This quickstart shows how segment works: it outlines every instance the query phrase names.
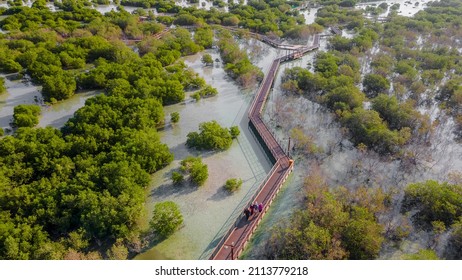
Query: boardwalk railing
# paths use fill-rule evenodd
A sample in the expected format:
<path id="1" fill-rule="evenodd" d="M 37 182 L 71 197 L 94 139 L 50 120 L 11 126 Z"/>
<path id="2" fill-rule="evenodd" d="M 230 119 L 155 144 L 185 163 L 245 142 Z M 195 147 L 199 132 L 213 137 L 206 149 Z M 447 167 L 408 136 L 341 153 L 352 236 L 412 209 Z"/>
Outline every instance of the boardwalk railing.
<path id="1" fill-rule="evenodd" d="M 243 32 L 258 40 L 259 40 L 271 46 L 279 49 L 292 50 L 296 50 L 304 46 L 302 45 L 294 45 L 281 43 L 267 36 L 256 33 L 251 31 L 247 29 L 243 29 L 229 26 L 221 26 L 220 24 L 220 27 L 228 30 L 234 32 Z"/>
<path id="2" fill-rule="evenodd" d="M 279 175 L 276 183 L 271 186 L 271 190 L 265 197 L 261 202 L 265 205 L 261 213 L 257 214 L 258 216 L 256 221 L 253 226 L 249 226 L 236 244 L 234 248 L 234 256 L 231 256 L 231 259 L 237 259 L 239 255 L 243 252 L 245 246 L 261 221 L 264 215 L 265 215 L 273 201 L 276 195 L 280 191 L 280 186 L 284 183 L 288 176 L 293 170 L 293 165 L 288 169 Z M 263 189 L 262 187 L 259 193 L 255 197 L 259 195 Z M 279 163 L 276 163 L 275 166 L 279 165 Z M 273 173 L 274 176 L 276 169 Z"/>
<path id="3" fill-rule="evenodd" d="M 234 226 L 230 228 L 227 232 L 220 240 L 209 258 L 213 259 L 216 254 L 217 253 L 234 230 L 235 228 L 241 220 L 243 216 L 242 217 L 243 212 L 238 216 L 236 220 L 233 224 Z M 251 197 L 250 201 L 253 202 L 258 195 L 266 184 L 271 176 L 275 171 L 278 167 L 278 166 L 277 162 L 272 168 L 260 185 L 253 196 Z"/>
<path id="4" fill-rule="evenodd" d="M 275 138 L 273 134 L 269 132 L 269 130 L 266 125 L 261 118 L 262 117 L 256 116 L 258 117 L 252 117 L 250 120 L 251 122 L 254 126 L 267 147 L 268 151 L 269 150 L 276 161 L 285 155 L 284 151 Z"/>
<path id="5" fill-rule="evenodd" d="M 267 149 L 275 159 L 276 163 L 251 199 L 248 204 L 252 203 L 257 200 L 263 203 L 263 211 L 253 216 L 252 220 L 247 220 L 243 223 L 243 215 L 239 215 L 234 224 L 220 240 L 209 259 L 236 259 L 240 254 L 263 217 L 283 184 L 293 169 L 293 162 L 284 151 L 261 118 L 261 114 L 278 69 L 281 62 L 297 59 L 306 53 L 319 47 L 319 34 L 314 36 L 313 44 L 310 46 L 296 48 L 294 53 L 278 58 L 274 60 L 251 105 L 249 111 L 249 121 L 254 127 Z M 231 246 L 230 252 L 226 249 Z M 262 38 L 258 33 L 258 39 Z"/>

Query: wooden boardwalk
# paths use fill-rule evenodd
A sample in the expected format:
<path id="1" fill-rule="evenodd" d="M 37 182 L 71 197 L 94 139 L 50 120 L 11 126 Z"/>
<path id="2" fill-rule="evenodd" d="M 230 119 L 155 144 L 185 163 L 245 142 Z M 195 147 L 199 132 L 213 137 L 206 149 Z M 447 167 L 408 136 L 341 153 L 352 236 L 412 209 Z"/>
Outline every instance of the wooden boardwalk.
<path id="1" fill-rule="evenodd" d="M 330 28 L 331 32 L 335 35 L 337 35 L 341 36 L 342 34 L 342 29 L 341 31 L 338 27 L 334 26 Z"/>
<path id="2" fill-rule="evenodd" d="M 308 47 L 303 45 L 298 45 L 284 44 L 277 41 L 265 35 L 262 35 L 258 33 L 252 32 L 246 29 L 236 28 L 237 27 L 223 26 L 219 26 L 222 28 L 235 32 L 244 32 L 252 37 L 265 43 L 275 48 L 296 51 L 304 48 Z M 317 36 L 319 35 L 315 35 L 315 37 Z"/>
<path id="3" fill-rule="evenodd" d="M 284 151 L 261 118 L 261 114 L 280 65 L 280 63 L 296 59 L 308 52 L 319 48 L 319 35 L 315 34 L 312 45 L 295 48 L 293 53 L 281 57 L 274 60 L 259 89 L 253 102 L 250 107 L 248 115 L 250 125 L 262 139 L 264 145 L 271 154 L 275 161 L 275 164 L 259 188 L 256 194 L 247 205 L 256 201 L 263 204 L 263 211 L 259 213 L 255 213 L 247 220 L 245 216 L 241 215 L 220 241 L 210 257 L 210 259 L 219 260 L 230 260 L 237 259 L 244 249 L 251 236 L 267 211 L 273 200 L 290 173 L 293 171 L 293 162 Z"/>
<path id="4" fill-rule="evenodd" d="M 301 11 L 309 8 L 309 4 L 308 2 L 304 2 L 306 3 L 302 3 L 300 6 L 290 9 L 293 10 Z"/>

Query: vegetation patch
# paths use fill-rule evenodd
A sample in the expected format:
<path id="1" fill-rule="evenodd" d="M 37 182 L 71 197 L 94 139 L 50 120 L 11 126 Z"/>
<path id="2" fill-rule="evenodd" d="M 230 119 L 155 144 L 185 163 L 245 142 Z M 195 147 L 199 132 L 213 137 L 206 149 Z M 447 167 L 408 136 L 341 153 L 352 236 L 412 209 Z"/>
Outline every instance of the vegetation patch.
<path id="1" fill-rule="evenodd" d="M 207 150 L 225 150 L 229 149 L 232 143 L 233 138 L 237 137 L 240 133 L 237 126 L 232 127 L 229 129 L 221 127 L 216 121 L 211 121 L 209 122 L 204 122 L 199 125 L 199 132 L 192 132 L 188 133 L 186 145 L 200 150 L 204 149 Z"/>
<path id="2" fill-rule="evenodd" d="M 41 111 L 40 106 L 36 105 L 30 105 L 22 104 L 14 107 L 13 120 L 13 126 L 18 127 L 16 128 L 25 127 L 32 127 L 36 126 L 39 122 L 39 120 L 38 116 L 39 116 Z"/>
<path id="3" fill-rule="evenodd" d="M 177 112 L 173 112 L 170 114 L 171 122 L 174 123 L 178 123 L 180 119 L 180 114 Z"/>
<path id="4" fill-rule="evenodd" d="M 417 183 L 408 185 L 405 190 L 405 195 L 402 207 L 403 211 L 417 210 L 417 212 L 414 216 L 419 222 L 428 225 L 435 221 L 441 221 L 448 227 L 458 220 L 462 215 L 462 186 L 445 183 L 439 183 L 431 180 L 421 183 Z"/>
<path id="5" fill-rule="evenodd" d="M 181 102 L 185 97 L 185 90 L 200 90 L 206 87 L 206 82 L 177 59 L 183 55 L 192 54 L 210 45 L 210 30 L 203 30 L 194 39 L 186 29 L 177 28 L 160 39 L 154 37 L 166 27 L 158 22 L 168 22 L 168 17 L 158 21 L 140 19 L 139 13 L 130 14 L 124 10 L 108 12 L 104 15 L 86 6 L 89 2 L 64 0 L 56 4 L 61 10 L 52 12 L 45 7 L 45 1 L 35 1 L 32 7 L 13 7 L 5 11 L 9 16 L 0 21 L 0 27 L 9 34 L 0 37 L 0 70 L 8 73 L 17 72 L 29 75 L 34 83 L 42 85 L 45 100 L 51 102 L 68 98 L 80 90 L 102 89 L 105 93 L 89 99 L 61 129 L 24 127 L 38 124 L 38 106 L 21 105 L 15 108 L 14 121 L 19 128 L 12 136 L 3 137 L 0 141 L 0 223 L 3 227 L 0 233 L 0 259 L 93 259 L 104 258 L 119 259 L 140 251 L 144 243 L 140 238 L 140 221 L 145 198 L 145 189 L 149 182 L 149 175 L 170 163 L 174 158 L 167 146 L 160 141 L 157 128 L 164 125 L 163 105 Z M 206 181 L 206 167 L 190 169 L 191 175 L 199 183 Z M 155 1 L 159 11 L 174 11 L 180 9 L 169 2 Z M 138 40 L 139 55 L 122 40 Z M 161 229 L 155 234 L 165 234 Z"/>
<path id="6" fill-rule="evenodd" d="M 182 173 L 190 176 L 190 180 L 198 186 L 202 186 L 208 178 L 208 166 L 202 162 L 202 158 L 189 156 L 185 159 L 181 161 L 181 169 Z M 176 183 L 181 183 L 184 179 L 183 175 L 175 171 L 172 175 L 172 180 Z"/>
<path id="7" fill-rule="evenodd" d="M 303 94 L 312 100 L 323 104 L 336 113 L 336 115 L 344 126 L 349 129 L 352 141 L 358 145 L 364 145 L 383 155 L 388 154 L 396 154 L 400 152 L 401 148 L 413 138 L 417 138 L 431 131 L 431 124 L 428 116 L 424 116 L 415 109 L 412 101 L 401 103 L 393 96 L 378 93 L 387 91 L 390 86 L 388 80 L 377 74 L 371 74 L 364 77 L 363 85 L 368 95 L 358 89 L 357 84 L 360 80 L 359 71 L 359 59 L 351 54 L 332 51 L 318 54 L 315 61 L 315 72 L 311 74 L 309 70 L 298 67 L 286 70 L 283 75 L 281 88 L 286 92 L 294 94 Z M 372 109 L 364 109 L 364 103 L 368 98 L 372 98 Z M 377 65 L 380 61 L 384 60 L 376 60 Z"/>
<path id="8" fill-rule="evenodd" d="M 359 187 L 356 191 L 349 191 L 345 188 L 339 187 L 335 191 L 331 191 L 318 175 L 311 175 L 305 179 L 306 200 L 304 208 L 295 212 L 285 224 L 276 226 L 266 246 L 266 256 L 271 259 L 375 259 L 378 255 L 384 240 L 383 227 L 378 221 L 378 215 L 386 210 L 386 195 L 379 190 L 373 190 Z"/>
<path id="9" fill-rule="evenodd" d="M 0 77 L 0 95 L 6 92 L 5 81 L 6 80 L 2 77 Z"/>
<path id="10" fill-rule="evenodd" d="M 166 201 L 155 204 L 153 212 L 153 216 L 150 222 L 151 229 L 157 233 L 161 238 L 166 238 L 174 233 L 183 223 L 183 217 L 179 208 L 178 205 L 171 201 Z"/>
<path id="11" fill-rule="evenodd" d="M 253 65 L 248 57 L 247 52 L 239 48 L 239 46 L 229 31 L 225 30 L 221 30 L 219 34 L 219 38 L 218 45 L 222 59 L 226 65 L 224 70 L 243 87 L 249 87 L 262 80 L 263 78 L 263 72 L 257 67 Z"/>
<path id="12" fill-rule="evenodd" d="M 214 62 L 212 56 L 209 54 L 207 53 L 203 55 L 201 59 L 202 63 L 204 63 L 204 65 L 208 66 L 213 65 Z"/>
<path id="13" fill-rule="evenodd" d="M 238 190 L 239 190 L 242 185 L 242 179 L 232 178 L 227 180 L 224 187 L 228 192 L 232 193 Z"/>
<path id="14" fill-rule="evenodd" d="M 218 93 L 217 89 L 214 88 L 208 85 L 206 87 L 198 91 L 191 95 L 191 97 L 198 101 L 202 98 L 212 97 L 213 96 L 217 95 Z"/>
<path id="15" fill-rule="evenodd" d="M 430 232 L 437 237 L 444 233 L 450 232 L 448 243 L 442 255 L 448 259 L 460 259 L 462 255 L 462 186 L 445 182 L 441 183 L 430 180 L 425 182 L 410 184 L 406 187 L 404 199 L 402 205 L 401 211 L 405 213 L 409 212 L 413 213 L 411 217 L 417 226 Z M 415 259 L 424 258 L 431 259 L 436 256 L 430 252 L 424 251 L 408 257 Z"/>

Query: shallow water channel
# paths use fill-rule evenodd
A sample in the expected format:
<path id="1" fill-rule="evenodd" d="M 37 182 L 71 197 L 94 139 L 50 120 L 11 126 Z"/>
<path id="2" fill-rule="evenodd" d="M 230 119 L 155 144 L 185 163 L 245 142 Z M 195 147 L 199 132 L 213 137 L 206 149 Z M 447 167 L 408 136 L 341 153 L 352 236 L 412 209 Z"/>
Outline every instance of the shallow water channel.
<path id="1" fill-rule="evenodd" d="M 31 82 L 26 79 L 15 79 L 16 74 L 11 75 L 0 75 L 1 77 L 5 77 L 5 84 L 7 91 L 0 96 L 0 126 L 6 131 L 12 131 L 11 123 L 13 120 L 13 111 L 15 106 L 22 104 L 36 104 L 41 106 L 41 113 L 39 117 L 39 127 L 51 126 L 57 128 L 62 127 L 69 118 L 72 117 L 75 111 L 84 106 L 86 100 L 91 97 L 99 93 L 98 91 L 88 91 L 78 93 L 66 100 L 64 100 L 52 105 L 45 105 L 42 100 L 41 87 L 33 85 Z"/>
<path id="2" fill-rule="evenodd" d="M 377 7 L 383 3 L 387 3 L 388 7 L 386 11 L 378 16 L 383 17 L 387 17 L 391 10 L 390 7 L 395 4 L 399 4 L 398 15 L 407 16 L 412 16 L 421 10 L 427 7 L 427 3 L 431 2 L 433 0 L 411 0 L 413 1 L 407 0 L 388 0 L 386 1 L 377 1 L 365 2 L 356 4 L 356 8 L 365 9 L 369 6 L 372 7 Z"/>
<path id="3" fill-rule="evenodd" d="M 191 3 L 186 0 L 176 0 L 175 2 L 177 6 L 184 7 L 195 7 L 199 9 L 209 10 L 213 7 L 217 9 L 221 10 L 228 13 L 228 8 L 227 4 L 222 8 L 213 5 L 213 1 L 201 0 L 197 3 Z M 112 10 L 117 11 L 117 5 L 112 2 L 111 0 L 110 4 L 104 5 L 94 5 L 94 8 L 103 14 Z M 141 7 L 127 6 L 123 6 L 125 10 L 131 13 Z M 152 11 L 157 14 L 156 8 L 145 9 L 147 8 L 142 8 L 143 10 L 148 11 Z M 245 5 L 247 4 L 247 0 L 244 0 L 243 4 Z M 234 3 L 238 3 L 238 0 L 234 0 Z"/>
<path id="4" fill-rule="evenodd" d="M 197 103 L 188 97 L 183 103 L 165 107 L 166 116 L 172 112 L 179 112 L 181 117 L 179 123 L 174 125 L 167 124 L 165 129 L 160 132 L 162 141 L 167 144 L 175 155 L 174 162 L 153 176 L 152 184 L 148 191 L 147 212 L 147 218 L 150 218 L 154 204 L 161 201 L 171 200 L 178 204 L 184 217 L 184 226 L 171 237 L 137 256 L 136 259 L 192 259 L 205 258 L 226 231 L 238 216 L 242 215 L 242 210 L 271 167 L 270 163 L 248 127 L 247 109 L 256 90 L 241 90 L 224 72 L 221 63 L 217 63 L 212 67 L 204 67 L 200 60 L 202 54 L 198 54 L 184 58 L 187 65 L 205 79 L 207 83 L 218 89 L 219 93 L 217 96 L 201 100 Z M 238 125 L 242 133 L 228 151 L 214 153 L 206 152 L 199 152 L 186 148 L 185 143 L 187 134 L 192 131 L 197 131 L 199 122 L 215 120 L 224 126 Z M 190 155 L 201 156 L 209 168 L 209 177 L 204 186 L 199 188 L 187 185 L 175 186 L 170 179 L 171 173 L 179 167 L 179 161 Z M 260 50 L 266 48 L 266 52 L 255 58 L 258 65 L 265 71 L 269 66 L 276 52 L 269 52 L 267 47 L 261 43 L 251 40 L 252 44 L 247 45 L 248 49 L 256 48 Z M 241 178 L 244 182 L 240 190 L 233 194 L 228 194 L 223 188 L 225 181 L 232 177 Z M 220 56 L 217 50 L 208 50 L 214 60 Z"/>

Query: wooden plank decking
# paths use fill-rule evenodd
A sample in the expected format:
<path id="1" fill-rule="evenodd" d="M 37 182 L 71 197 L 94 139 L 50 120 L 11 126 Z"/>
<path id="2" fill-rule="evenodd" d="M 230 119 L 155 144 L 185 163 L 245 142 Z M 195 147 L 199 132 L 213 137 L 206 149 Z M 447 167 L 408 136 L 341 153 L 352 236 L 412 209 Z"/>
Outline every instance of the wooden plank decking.
<path id="1" fill-rule="evenodd" d="M 256 201 L 263 204 L 263 211 L 260 213 L 255 213 L 247 220 L 245 216 L 241 215 L 234 225 L 229 230 L 218 244 L 209 259 L 222 260 L 227 260 L 236 259 L 242 252 L 246 244 L 270 206 L 273 200 L 293 168 L 293 162 L 284 151 L 261 118 L 261 114 L 278 70 L 280 63 L 296 59 L 308 52 L 319 48 L 319 35 L 315 34 L 312 45 L 293 49 L 296 50 L 291 54 L 275 59 L 264 79 L 249 110 L 249 121 L 263 141 L 262 145 L 264 145 L 274 158 L 276 162 L 265 180 L 260 187 L 257 193 L 247 205 Z"/>

